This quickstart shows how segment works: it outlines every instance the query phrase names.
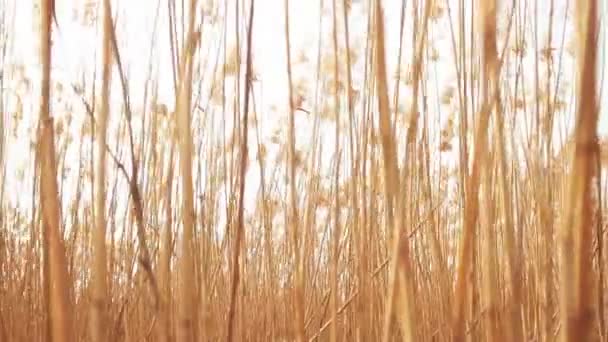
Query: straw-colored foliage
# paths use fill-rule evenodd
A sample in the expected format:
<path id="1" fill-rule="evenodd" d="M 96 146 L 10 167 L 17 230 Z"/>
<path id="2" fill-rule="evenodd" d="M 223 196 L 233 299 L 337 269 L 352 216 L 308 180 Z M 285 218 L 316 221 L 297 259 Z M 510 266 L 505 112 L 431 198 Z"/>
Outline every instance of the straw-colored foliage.
<path id="1" fill-rule="evenodd" d="M 37 0 L 26 14 L 18 0 L 0 0 L 0 341 L 558 341 L 608 341 L 605 254 L 608 145 L 599 133 L 602 128 L 600 38 L 601 1 L 317 0 L 138 1 L 138 14 L 124 2 Z M 96 48 L 80 51 L 86 63 L 66 49 L 77 27 Z M 21 40 L 14 14 L 31 16 L 34 33 L 32 41 Z M 132 39 L 126 24 L 143 13 L 154 15 Z M 30 43 L 35 63 L 16 54 Z M 260 35 L 271 27 L 277 39 Z M 149 49 L 132 49 L 149 39 Z"/>

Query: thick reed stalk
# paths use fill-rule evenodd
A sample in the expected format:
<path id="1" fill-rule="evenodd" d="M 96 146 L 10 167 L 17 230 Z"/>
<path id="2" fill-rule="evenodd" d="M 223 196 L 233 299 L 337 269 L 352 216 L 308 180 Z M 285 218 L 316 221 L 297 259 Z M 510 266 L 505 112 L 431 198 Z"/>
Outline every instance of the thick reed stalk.
<path id="1" fill-rule="evenodd" d="M 97 127 L 96 131 L 97 165 L 95 176 L 95 226 L 93 233 L 93 256 L 92 279 L 93 304 L 91 316 L 91 337 L 94 342 L 102 342 L 108 340 L 108 331 L 106 327 L 108 323 L 108 302 L 107 298 L 111 297 L 108 292 L 108 277 L 106 243 L 106 189 L 105 185 L 106 179 L 106 144 L 109 107 L 110 76 L 111 66 L 111 32 L 112 28 L 111 9 L 109 0 L 103 0 L 102 65 L 102 79 L 99 110 L 96 119 Z"/>
<path id="2" fill-rule="evenodd" d="M 51 341 L 69 342 L 73 340 L 72 325 L 72 310 L 69 295 L 71 284 L 68 275 L 64 244 L 60 227 L 60 208 L 58 195 L 56 158 L 54 130 L 54 121 L 50 114 L 51 54 L 51 20 L 54 9 L 54 0 L 42 0 L 40 11 L 41 17 L 40 37 L 42 74 L 39 116 L 39 143 L 38 147 L 41 173 L 40 190 L 42 213 L 42 225 L 44 230 L 45 268 L 45 281 L 47 297 L 47 309 L 50 329 L 49 336 Z"/>

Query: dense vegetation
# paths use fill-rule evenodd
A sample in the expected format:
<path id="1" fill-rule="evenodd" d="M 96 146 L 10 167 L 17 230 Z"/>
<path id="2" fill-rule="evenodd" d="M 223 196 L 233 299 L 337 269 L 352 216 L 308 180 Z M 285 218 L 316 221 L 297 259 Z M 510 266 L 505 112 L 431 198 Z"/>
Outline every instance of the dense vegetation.
<path id="1" fill-rule="evenodd" d="M 599 61 L 601 1 L 322 0 L 300 3 L 294 0 L 167 0 L 134 2 L 36 0 L 31 10 L 34 39 L 24 42 L 16 14 L 27 2 L 0 0 L 0 161 L 3 173 L 0 195 L 0 341 L 201 341 L 314 341 L 606 341 L 606 227 L 604 217 L 608 185 L 601 167 L 607 160 L 598 135 L 602 74 Z M 17 47 L 36 46 L 30 65 Z M 143 24 L 134 34 L 124 26 L 139 19 Z M 78 30 L 86 39 L 74 44 Z"/>

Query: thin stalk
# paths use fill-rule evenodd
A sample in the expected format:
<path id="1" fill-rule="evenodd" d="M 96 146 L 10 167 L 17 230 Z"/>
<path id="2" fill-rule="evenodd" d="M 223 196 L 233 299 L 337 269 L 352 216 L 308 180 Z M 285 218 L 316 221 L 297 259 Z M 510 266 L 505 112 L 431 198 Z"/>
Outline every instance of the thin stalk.
<path id="1" fill-rule="evenodd" d="M 112 28 L 111 9 L 109 0 L 103 0 L 102 64 L 102 81 L 100 95 L 101 99 L 96 121 L 98 125 L 96 130 L 97 136 L 97 166 L 95 174 L 95 203 L 96 227 L 93 233 L 94 252 L 93 259 L 93 308 L 91 318 L 91 329 L 93 341 L 97 342 L 106 341 L 108 338 L 106 329 L 108 317 L 108 277 L 106 243 L 106 208 L 105 204 L 106 198 L 106 144 L 109 107 L 110 76 L 111 64 L 111 32 Z"/>
<path id="2" fill-rule="evenodd" d="M 244 202 L 247 164 L 248 156 L 248 124 L 249 98 L 251 91 L 252 61 L 252 45 L 253 27 L 254 9 L 255 1 L 251 0 L 250 7 L 247 42 L 246 70 L 245 77 L 245 89 L 243 109 L 243 114 L 242 137 L 240 149 L 240 154 L 239 175 L 240 179 L 239 186 L 238 208 L 235 239 L 231 263 L 232 263 L 232 273 L 230 291 L 230 301 L 228 314 L 227 333 L 227 341 L 232 342 L 234 335 L 234 318 L 236 306 L 236 297 L 240 279 L 240 260 L 241 242 L 244 232 Z"/>

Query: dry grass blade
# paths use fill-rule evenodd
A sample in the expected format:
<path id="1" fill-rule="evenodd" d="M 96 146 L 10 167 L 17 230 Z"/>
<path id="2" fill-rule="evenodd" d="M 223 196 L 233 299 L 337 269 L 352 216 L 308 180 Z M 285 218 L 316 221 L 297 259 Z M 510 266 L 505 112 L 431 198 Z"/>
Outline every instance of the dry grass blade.
<path id="1" fill-rule="evenodd" d="M 236 227 L 236 231 L 233 249 L 231 264 L 232 277 L 231 281 L 229 306 L 227 326 L 227 341 L 232 342 L 234 337 L 234 321 L 236 306 L 237 291 L 239 287 L 241 267 L 240 266 L 240 256 L 243 236 L 245 232 L 244 221 L 244 203 L 247 165 L 248 161 L 249 97 L 251 92 L 252 72 L 252 48 L 253 25 L 255 0 L 251 0 L 249 12 L 247 43 L 247 50 L 245 80 L 245 91 L 243 109 L 243 135 L 240 148 L 239 181 L 238 201 L 239 199 Z"/>
<path id="2" fill-rule="evenodd" d="M 289 102 L 288 154 L 287 169 L 289 173 L 287 179 L 289 191 L 289 224 L 292 237 L 292 251 L 294 263 L 296 270 L 295 283 L 293 287 L 293 291 L 295 316 L 294 326 L 296 333 L 296 338 L 298 342 L 305 342 L 305 333 L 304 322 L 305 318 L 303 293 L 304 289 L 303 261 L 300 255 L 301 246 L 300 227 L 299 218 L 297 208 L 298 199 L 296 185 L 296 170 L 295 131 L 295 104 L 293 91 L 292 68 L 290 36 L 289 13 L 289 8 L 290 4 L 289 0 L 284 1 L 285 10 L 284 14 L 285 22 L 285 38 L 286 42 L 287 70 Z"/>
<path id="3" fill-rule="evenodd" d="M 101 101 L 96 121 L 98 125 L 96 141 L 97 145 L 97 166 L 95 176 L 95 204 L 96 226 L 93 234 L 94 250 L 92 273 L 93 277 L 93 308 L 91 316 L 91 339 L 96 342 L 106 341 L 109 337 L 106 327 L 108 323 L 108 299 L 112 297 L 108 292 L 108 279 L 106 241 L 106 180 L 106 150 L 107 128 L 109 109 L 109 102 L 111 59 L 111 33 L 112 28 L 111 9 L 109 0 L 103 0 L 102 37 L 102 80 L 100 97 Z"/>
<path id="4" fill-rule="evenodd" d="M 386 211 L 388 227 L 388 231 L 393 233 L 390 252 L 393 257 L 389 272 L 389 292 L 387 298 L 387 306 L 385 310 L 385 322 L 381 341 L 388 342 L 391 334 L 390 328 L 392 320 L 395 300 L 397 296 L 401 299 L 400 303 L 405 305 L 397 309 L 400 315 L 401 331 L 404 341 L 414 341 L 415 333 L 415 327 L 413 313 L 413 296 L 411 278 L 405 275 L 411 274 L 411 262 L 409 258 L 409 241 L 400 239 L 403 210 L 401 206 L 401 196 L 397 196 L 396 190 L 400 188 L 400 183 L 395 142 L 390 116 L 388 94 L 388 86 L 386 78 L 386 63 L 384 43 L 384 13 L 381 3 L 377 0 L 375 8 L 376 30 L 376 80 L 378 100 L 378 108 L 384 165 L 385 186 L 384 190 L 387 207 Z"/>
<path id="5" fill-rule="evenodd" d="M 193 148 L 191 128 L 191 106 L 192 68 L 195 49 L 195 43 L 198 39 L 197 34 L 194 30 L 196 11 L 196 0 L 191 0 L 189 8 L 189 15 L 187 36 L 188 38 L 184 43 L 179 69 L 180 80 L 177 98 L 176 117 L 178 134 L 174 137 L 179 140 L 179 155 L 183 192 L 182 199 L 183 214 L 182 212 L 183 230 L 181 241 L 181 255 L 179 261 L 179 308 L 176 337 L 178 341 L 193 341 L 198 340 L 195 330 L 195 313 L 196 313 L 193 276 L 194 270 L 194 222 L 195 214 L 193 201 L 194 197 L 192 182 L 192 160 Z"/>
<path id="6" fill-rule="evenodd" d="M 71 288 L 71 282 L 68 277 L 63 238 L 61 234 L 60 223 L 60 209 L 57 182 L 57 167 L 55 158 L 54 125 L 53 119 L 50 114 L 51 54 L 51 18 L 55 3 L 51 0 L 42 0 L 40 11 L 41 17 L 40 37 L 42 74 L 39 119 L 39 145 L 38 149 L 41 173 L 40 190 L 42 213 L 42 223 L 44 231 L 44 244 L 45 256 L 44 260 L 45 290 L 47 301 L 47 309 L 50 328 L 48 338 L 52 341 L 73 341 L 72 322 L 72 310 L 69 295 L 69 288 Z"/>
<path id="7" fill-rule="evenodd" d="M 455 298 L 453 332 L 455 341 L 465 341 L 465 312 L 470 273 L 474 266 L 473 253 L 476 245 L 474 241 L 479 212 L 479 197 L 480 175 L 486 164 L 488 143 L 487 139 L 490 114 L 496 102 L 499 63 L 497 58 L 496 41 L 496 1 L 481 1 L 480 7 L 483 29 L 482 37 L 484 78 L 485 82 L 483 103 L 477 116 L 477 125 L 475 135 L 475 142 L 471 173 L 467 182 L 467 196 L 464 208 L 464 224 L 460 241 L 455 290 Z"/>
<path id="8" fill-rule="evenodd" d="M 595 290 L 592 244 L 593 236 L 593 211 L 597 210 L 593 193 L 593 177 L 596 177 L 595 161 L 599 152 L 597 133 L 598 115 L 597 98 L 597 49 L 598 25 L 597 18 L 598 4 L 594 0 L 577 3 L 577 37 L 580 53 L 578 57 L 577 108 L 574 136 L 574 153 L 572 157 L 572 169 L 568 182 L 568 196 L 564 209 L 564 216 L 561 227 L 561 313 L 562 321 L 561 336 L 563 341 L 590 341 L 597 340 Z"/>

